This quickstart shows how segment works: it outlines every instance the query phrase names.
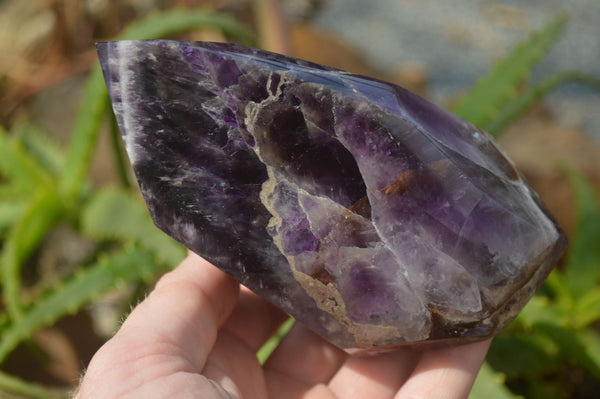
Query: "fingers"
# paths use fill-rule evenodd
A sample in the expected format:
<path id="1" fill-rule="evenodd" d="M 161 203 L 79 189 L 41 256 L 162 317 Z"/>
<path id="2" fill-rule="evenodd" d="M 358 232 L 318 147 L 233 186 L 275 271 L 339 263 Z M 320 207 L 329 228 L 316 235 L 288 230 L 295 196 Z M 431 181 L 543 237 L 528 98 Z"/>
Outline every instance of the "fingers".
<path id="1" fill-rule="evenodd" d="M 167 390 L 180 388 L 179 392 L 211 393 L 224 397 L 222 390 L 217 392 L 213 383 L 198 374 L 204 365 L 205 360 L 215 341 L 218 327 L 231 312 L 235 304 L 239 285 L 213 266 L 195 255 L 191 255 L 177 268 L 163 277 L 149 297 L 134 309 L 117 334 L 95 354 L 87 370 L 81 386 L 79 398 L 108 398 L 129 396 L 144 397 L 193 397 L 189 395 L 166 395 Z M 188 381 L 184 386 L 174 386 L 169 381 L 180 377 Z M 141 392 L 152 392 L 152 395 L 145 395 Z"/>
<path id="2" fill-rule="evenodd" d="M 171 355 L 180 355 L 189 361 L 198 371 L 202 369 L 207 356 L 215 342 L 218 328 L 230 314 L 236 302 L 239 285 L 224 273 L 195 254 L 190 254 L 179 267 L 162 277 L 149 297 L 133 310 L 114 339 L 119 340 L 133 339 L 142 351 L 146 343 L 146 350 L 155 352 L 162 347 L 170 347 Z"/>
<path id="3" fill-rule="evenodd" d="M 401 348 L 393 352 L 374 355 L 353 356 L 348 359 L 331 380 L 329 384 L 331 391 L 341 398 L 392 398 L 414 369 L 418 357 L 416 352 L 409 348 Z"/>
<path id="4" fill-rule="evenodd" d="M 488 350 L 491 339 L 480 342 L 454 347 L 428 350 L 423 353 L 415 369 L 404 386 L 399 391 L 395 399 L 410 399 L 418 397 L 453 399 L 467 398 L 477 374 Z"/>
<path id="5" fill-rule="evenodd" d="M 284 338 L 264 366 L 266 372 L 272 370 L 307 384 L 327 383 L 333 376 L 348 356 L 344 351 L 327 342 L 315 333 L 297 322 Z"/>
<path id="6" fill-rule="evenodd" d="M 248 350 L 248 346 L 237 337 L 229 333 L 221 331 L 214 347 L 208 358 L 202 374 L 223 388 L 229 394 L 231 398 L 262 399 L 267 397 L 266 385 L 263 372 L 255 354 L 255 350 Z"/>
<path id="7" fill-rule="evenodd" d="M 255 294 L 245 287 L 241 286 L 237 305 L 228 319 L 219 331 L 219 335 L 216 343 L 208 357 L 206 364 L 202 372 L 208 378 L 224 388 L 233 397 L 242 397 L 250 399 L 262 399 L 268 397 L 264 374 L 256 356 L 256 352 L 263 344 L 277 329 L 288 316 L 283 312 Z"/>
<path id="8" fill-rule="evenodd" d="M 241 286 L 238 302 L 233 312 L 222 328 L 222 331 L 225 331 L 237 337 L 248 346 L 249 349 L 255 352 L 263 345 L 266 340 L 276 332 L 278 328 L 288 317 L 284 312 L 280 310 L 245 287 Z"/>

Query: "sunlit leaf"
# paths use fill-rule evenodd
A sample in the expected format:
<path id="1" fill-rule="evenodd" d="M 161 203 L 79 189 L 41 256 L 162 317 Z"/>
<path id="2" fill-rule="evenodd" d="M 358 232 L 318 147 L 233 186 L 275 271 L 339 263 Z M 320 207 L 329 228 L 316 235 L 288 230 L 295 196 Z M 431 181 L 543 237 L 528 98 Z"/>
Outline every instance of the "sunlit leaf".
<path id="1" fill-rule="evenodd" d="M 30 155 L 35 158 L 38 164 L 45 170 L 50 172 L 54 175 L 59 175 L 62 170 L 64 162 L 64 155 L 62 150 L 57 143 L 46 134 L 32 125 L 20 125 L 13 129 L 13 133 Z"/>
<path id="2" fill-rule="evenodd" d="M 21 311 L 20 295 L 21 281 L 21 267 L 23 263 L 44 237 L 47 232 L 53 225 L 56 220 L 60 218 L 63 211 L 62 203 L 54 191 L 48 189 L 38 191 L 29 202 L 23 212 L 22 217 L 10 230 L 0 254 L 0 276 L 3 284 L 2 295 L 7 309 L 13 318 L 19 319 Z"/>
<path id="3" fill-rule="evenodd" d="M 567 20 L 564 16 L 560 16 L 546 25 L 541 29 L 531 34 L 529 38 L 515 47 L 507 56 L 503 58 L 489 74 L 478 81 L 473 89 L 454 107 L 453 112 L 476 125 L 483 127 L 498 117 L 501 109 L 517 95 L 519 86 L 529 75 L 534 67 L 547 53 L 561 35 Z"/>
<path id="4" fill-rule="evenodd" d="M 600 286 L 582 296 L 574 303 L 573 311 L 571 317 L 571 322 L 574 327 L 579 328 L 583 328 L 599 320 L 600 320 Z"/>
<path id="5" fill-rule="evenodd" d="M 560 324 L 564 322 L 565 316 L 559 312 L 558 312 L 554 302 L 552 302 L 548 297 L 536 295 L 530 300 L 520 313 L 517 318 L 522 324 L 528 328 L 532 328 L 535 324 L 539 322 Z"/>
<path id="6" fill-rule="evenodd" d="M 538 84 L 526 89 L 517 96 L 503 106 L 496 117 L 481 127 L 493 136 L 497 136 L 502 131 L 510 124 L 515 121 L 526 112 L 552 91 L 565 84 L 577 82 L 600 91 L 600 80 L 588 75 L 578 72 L 561 72 L 548 77 Z"/>
<path id="7" fill-rule="evenodd" d="M 570 169 L 567 172 L 574 189 L 576 208 L 576 223 L 575 232 L 571 241 L 564 278 L 565 283 L 574 299 L 581 297 L 597 287 L 600 276 L 600 203 L 588 181 L 577 171 Z"/>
<path id="8" fill-rule="evenodd" d="M 20 378 L 1 372 L 0 373 L 0 397 L 10 399 L 2 394 L 8 392 L 17 395 L 22 395 L 18 397 L 23 397 L 31 399 L 60 399 L 65 398 L 67 394 L 66 390 L 50 389 L 34 383 L 25 381 Z"/>
<path id="9" fill-rule="evenodd" d="M 0 201 L 0 233 L 5 231 L 11 226 L 21 219 L 27 207 L 27 203 L 24 201 Z"/>
<path id="10" fill-rule="evenodd" d="M 150 252 L 131 248 L 125 251 L 105 256 L 96 263 L 82 270 L 64 284 L 35 301 L 31 307 L 24 310 L 18 322 L 13 322 L 5 329 L 0 337 L 0 362 L 4 361 L 8 355 L 19 343 L 28 338 L 36 331 L 43 327 L 50 325 L 66 315 L 75 313 L 83 306 L 96 299 L 103 293 L 115 288 L 119 284 L 125 284 L 153 277 L 158 273 L 166 270 L 165 266 L 156 260 Z"/>
<path id="11" fill-rule="evenodd" d="M 281 341 L 293 326 L 295 322 L 294 318 L 290 317 L 278 330 L 275 335 L 270 338 L 259 350 L 256 354 L 260 364 L 264 364 L 269 357 L 277 347 Z"/>
<path id="12" fill-rule="evenodd" d="M 600 358 L 595 350 L 598 347 L 591 347 L 588 335 L 581 332 L 581 331 L 570 328 L 562 327 L 555 324 L 543 323 L 538 323 L 535 328 L 542 332 L 552 339 L 559 346 L 561 351 L 565 357 L 570 358 L 577 362 L 584 369 L 596 378 L 600 379 Z"/>
<path id="13" fill-rule="evenodd" d="M 0 177 L 2 175 L 16 185 L 33 189 L 43 186 L 49 186 L 52 181 L 51 177 L 44 169 L 25 149 L 21 143 L 10 136 L 0 128 Z"/>
<path id="14" fill-rule="evenodd" d="M 141 200 L 121 191 L 102 191 L 93 197 L 91 201 L 83 208 L 81 221 L 83 231 L 90 236 L 100 239 L 109 239 L 130 240 L 138 243 L 146 249 L 154 252 L 164 263 L 175 267 L 185 256 L 185 248 L 161 231 L 154 225 L 146 208 Z"/>

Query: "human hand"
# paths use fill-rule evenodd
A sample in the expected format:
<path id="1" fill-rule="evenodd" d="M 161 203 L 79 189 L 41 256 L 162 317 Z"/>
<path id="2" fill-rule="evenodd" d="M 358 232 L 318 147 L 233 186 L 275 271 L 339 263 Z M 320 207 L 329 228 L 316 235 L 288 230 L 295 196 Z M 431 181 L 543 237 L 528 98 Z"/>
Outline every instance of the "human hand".
<path id="1" fill-rule="evenodd" d="M 255 353 L 285 319 L 286 315 L 196 255 L 190 255 L 179 267 L 162 278 L 148 298 L 135 308 L 115 336 L 98 351 L 90 363 L 77 395 L 77 399 L 126 398 L 238 398 L 253 399 L 276 398 L 296 399 L 347 398 L 391 399 L 426 398 L 466 398 L 487 351 L 490 340 L 461 346 L 437 349 L 400 348 L 396 351 L 375 356 L 351 356 L 297 323 L 283 340 L 263 367 L 258 363 Z"/>

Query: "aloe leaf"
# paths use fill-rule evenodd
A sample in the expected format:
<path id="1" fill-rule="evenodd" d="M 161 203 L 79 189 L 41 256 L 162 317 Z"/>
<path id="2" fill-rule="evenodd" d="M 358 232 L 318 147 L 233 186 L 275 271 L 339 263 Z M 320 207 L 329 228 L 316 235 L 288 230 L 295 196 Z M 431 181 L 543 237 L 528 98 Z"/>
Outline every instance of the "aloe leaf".
<path id="1" fill-rule="evenodd" d="M 39 329 L 52 324 L 57 320 L 66 315 L 75 313 L 84 306 L 119 284 L 125 284 L 149 278 L 167 269 L 162 263 L 157 262 L 150 252 L 133 248 L 129 248 L 123 251 L 106 256 L 94 264 L 82 270 L 69 280 L 59 287 L 35 301 L 33 305 L 25 310 L 18 322 L 14 322 L 5 328 L 0 339 L 0 362 L 4 361 L 9 353 L 21 342 L 29 337 Z"/>
<path id="2" fill-rule="evenodd" d="M 86 82 L 82 103 L 73 128 L 72 138 L 65 162 L 65 166 L 60 188 L 68 202 L 77 196 L 87 176 L 91 158 L 103 115 L 108 107 L 108 96 L 101 70 L 98 65 L 92 71 Z M 116 39 L 152 39 L 164 37 L 203 27 L 210 27 L 220 29 L 228 35 L 236 39 L 247 41 L 251 40 L 251 34 L 241 25 L 225 15 L 203 10 L 170 10 L 153 15 L 128 27 Z"/>
<path id="3" fill-rule="evenodd" d="M 570 293 L 569 289 L 566 284 L 564 278 L 562 271 L 554 269 L 547 278 L 544 284 L 544 288 L 549 289 L 554 296 L 555 302 L 566 302 L 567 306 L 572 304 L 573 300 Z"/>
<path id="4" fill-rule="evenodd" d="M 564 278 L 565 283 L 574 299 L 580 298 L 596 288 L 600 277 L 600 204 L 591 186 L 581 173 L 568 168 L 567 174 L 574 189 L 576 208 L 576 226 L 568 255 Z"/>
<path id="5" fill-rule="evenodd" d="M 520 84 L 527 78 L 533 68 L 545 55 L 560 36 L 566 23 L 566 17 L 560 16 L 550 22 L 541 29 L 531 34 L 529 38 L 515 47 L 489 74 L 478 81 L 473 89 L 454 107 L 453 112 L 476 125 L 481 127 L 485 126 L 495 118 L 506 103 L 514 97 Z"/>
<path id="6" fill-rule="evenodd" d="M 592 76 L 576 72 L 561 72 L 545 78 L 541 83 L 527 89 L 516 98 L 506 104 L 502 109 L 498 116 L 492 121 L 482 128 L 495 137 L 509 125 L 516 120 L 552 91 L 561 86 L 568 83 L 581 83 L 593 88 L 600 92 L 600 81 Z"/>
<path id="7" fill-rule="evenodd" d="M 59 175 L 62 169 L 64 161 L 64 155 L 59 145 L 46 134 L 33 126 L 29 125 L 22 125 L 13 129 L 14 137 L 18 138 L 28 153 L 32 155 L 43 169 L 52 173 L 52 175 Z"/>
<path id="8" fill-rule="evenodd" d="M 153 223 L 147 210 L 142 201 L 122 191 L 107 190 L 94 196 L 82 211 L 81 225 L 83 232 L 97 239 L 109 239 L 130 240 L 138 243 L 146 249 L 155 253 L 160 261 L 173 266 L 177 265 L 185 256 L 185 249 L 179 244 L 156 227 Z"/>
<path id="9" fill-rule="evenodd" d="M 514 334 L 500 334 L 493 340 L 488 354 L 486 358 L 493 368 L 505 374 L 507 378 L 534 378 L 539 375 L 554 370 L 561 368 L 565 362 L 559 355 L 559 347 L 549 338 L 543 334 L 538 334 L 528 331 L 524 333 Z"/>
<path id="10" fill-rule="evenodd" d="M 535 295 L 526 305 L 516 319 L 526 328 L 533 328 L 534 325 L 541 322 L 548 323 L 559 323 L 563 322 L 566 316 L 561 313 L 550 299 L 545 296 L 539 295 Z"/>
<path id="11" fill-rule="evenodd" d="M 0 186 L 0 201 L 5 201 L 12 202 L 20 200 L 26 200 L 30 198 L 31 194 L 31 188 L 24 187 L 20 185 L 13 182 L 2 184 Z"/>
<path id="12" fill-rule="evenodd" d="M 579 298 L 575 304 L 571 316 L 571 323 L 576 328 L 584 328 L 600 319 L 600 288 L 596 288 L 596 289 Z"/>
<path id="13" fill-rule="evenodd" d="M 4 392 L 8 392 L 28 398 L 33 399 L 59 399 L 67 397 L 67 392 L 61 392 L 64 390 L 54 389 L 50 389 L 37 384 L 25 381 L 15 376 L 0 372 L 0 397 L 5 397 L 1 394 Z"/>
<path id="14" fill-rule="evenodd" d="M 504 385 L 505 377 L 502 373 L 496 372 L 486 361 L 482 366 L 478 374 L 468 399 L 517 399 L 521 397 L 514 394 Z"/>
<path id="15" fill-rule="evenodd" d="M 17 185 L 36 188 L 43 185 L 49 186 L 51 181 L 50 175 L 27 153 L 21 143 L 11 137 L 4 131 L 0 129 L 0 173 Z"/>
<path id="16" fill-rule="evenodd" d="M 108 106 L 108 95 L 105 88 L 102 73 L 100 69 L 97 67 L 92 70 L 85 84 L 83 99 L 80 106 L 80 110 L 76 118 L 72 134 L 72 139 L 69 146 L 65 161 L 65 167 L 60 182 L 60 190 L 68 201 L 74 199 L 83 185 L 90 165 L 93 149 L 96 141 L 102 118 Z"/>
<path id="17" fill-rule="evenodd" d="M 22 218 L 27 206 L 27 203 L 23 201 L 0 201 L 0 232 L 3 232 Z"/>
<path id="18" fill-rule="evenodd" d="M 585 329 L 578 332 L 578 336 L 589 358 L 598 366 L 600 366 L 600 335 L 597 331 L 590 329 Z"/>
<path id="19" fill-rule="evenodd" d="M 260 364 L 264 364 L 272 353 L 276 349 L 280 342 L 285 336 L 293 326 L 295 322 L 294 318 L 291 317 L 283 323 L 274 336 L 273 336 L 258 350 L 257 355 L 258 360 Z"/>
<path id="20" fill-rule="evenodd" d="M 11 230 L 5 242 L 0 256 L 1 276 L 3 284 L 2 296 L 11 318 L 18 319 L 21 313 L 20 293 L 21 281 L 21 266 L 24 261 L 37 246 L 47 232 L 61 215 L 63 211 L 61 202 L 53 190 L 42 190 L 35 195 L 23 213 L 22 219 Z"/>
<path id="21" fill-rule="evenodd" d="M 536 329 L 547 335 L 559 346 L 561 351 L 565 357 L 575 360 L 580 366 L 596 378 L 600 380 L 600 354 L 598 351 L 598 341 L 593 341 L 589 334 L 582 335 L 581 331 L 560 326 L 555 324 L 543 323 L 536 324 Z"/>

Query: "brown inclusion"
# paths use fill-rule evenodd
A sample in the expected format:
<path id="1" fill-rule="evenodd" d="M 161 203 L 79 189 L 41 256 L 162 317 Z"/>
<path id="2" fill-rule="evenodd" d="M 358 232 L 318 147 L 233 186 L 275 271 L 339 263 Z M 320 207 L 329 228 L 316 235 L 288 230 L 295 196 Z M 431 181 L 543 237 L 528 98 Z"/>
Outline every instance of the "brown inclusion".
<path id="1" fill-rule="evenodd" d="M 407 170 L 407 171 L 399 173 L 396 178 L 392 183 L 381 189 L 381 192 L 386 195 L 397 194 L 402 194 L 409 190 L 410 186 L 413 184 L 416 177 L 415 171 L 411 170 Z"/>

